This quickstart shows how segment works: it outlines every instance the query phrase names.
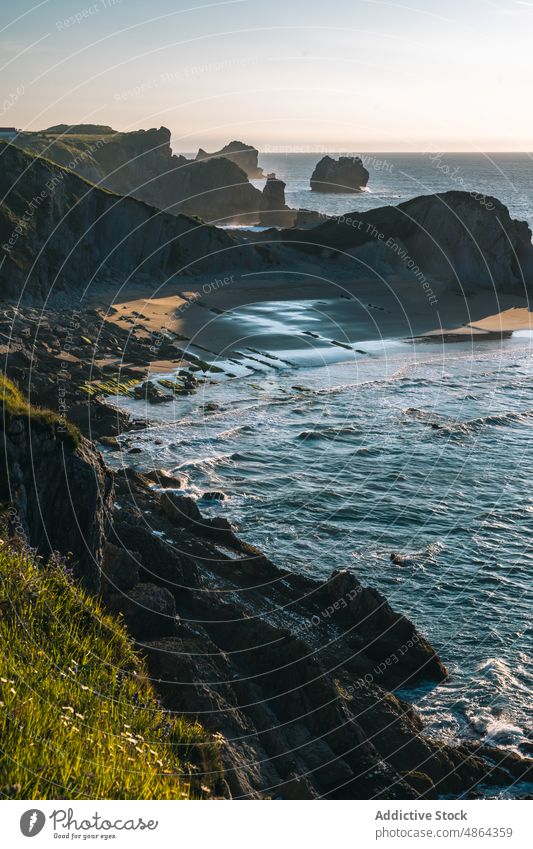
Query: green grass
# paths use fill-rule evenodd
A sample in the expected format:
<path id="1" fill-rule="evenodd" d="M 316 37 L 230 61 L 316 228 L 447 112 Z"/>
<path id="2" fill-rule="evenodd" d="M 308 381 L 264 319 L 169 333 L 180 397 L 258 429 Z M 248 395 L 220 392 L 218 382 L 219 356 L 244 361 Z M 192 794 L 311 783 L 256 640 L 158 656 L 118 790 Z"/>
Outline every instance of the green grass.
<path id="1" fill-rule="evenodd" d="M 0 659 L 0 794 L 23 799 L 176 799 L 202 795 L 200 771 L 217 762 L 217 748 L 199 725 L 161 710 L 143 665 L 121 623 L 103 612 L 98 601 L 75 586 L 59 563 L 44 566 L 23 550 L 0 544 L 0 637 L 3 648 Z M 192 770 L 199 774 L 192 784 L 188 776 Z"/>
<path id="2" fill-rule="evenodd" d="M 81 434 L 77 427 L 53 411 L 48 409 L 30 405 L 16 385 L 4 375 L 0 375 L 0 404 L 4 414 L 7 418 L 14 417 L 22 417 L 27 419 L 35 426 L 48 431 L 62 441 L 75 448 L 80 444 Z"/>

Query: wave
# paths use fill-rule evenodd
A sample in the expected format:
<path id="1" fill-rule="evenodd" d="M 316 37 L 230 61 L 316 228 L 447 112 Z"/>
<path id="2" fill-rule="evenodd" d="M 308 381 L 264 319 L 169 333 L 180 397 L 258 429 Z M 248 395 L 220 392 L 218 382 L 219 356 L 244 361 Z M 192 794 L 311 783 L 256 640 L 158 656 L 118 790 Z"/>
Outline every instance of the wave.
<path id="1" fill-rule="evenodd" d="M 334 439 L 340 436 L 351 435 L 360 435 L 361 429 L 354 426 L 340 426 L 338 427 L 331 427 L 319 428 L 312 430 L 303 431 L 298 434 L 297 439 L 307 441 L 317 439 Z"/>
<path id="2" fill-rule="evenodd" d="M 415 408 L 408 408 L 403 411 L 404 415 L 428 425 L 428 426 L 446 436 L 466 435 L 478 432 L 485 427 L 500 426 L 508 426 L 514 424 L 528 424 L 533 417 L 533 410 L 527 410 L 519 412 L 512 411 L 499 413 L 494 413 L 468 420 L 449 420 L 444 416 Z"/>
<path id="3" fill-rule="evenodd" d="M 218 434 L 217 438 L 221 440 L 230 439 L 241 434 L 249 434 L 254 432 L 254 428 L 250 425 L 236 425 Z"/>
<path id="4" fill-rule="evenodd" d="M 232 461 L 236 455 L 232 454 L 221 454 L 208 457 L 201 457 L 188 460 L 180 464 L 176 467 L 178 471 L 190 469 L 193 470 L 200 470 L 208 472 L 213 470 L 221 465 Z"/>

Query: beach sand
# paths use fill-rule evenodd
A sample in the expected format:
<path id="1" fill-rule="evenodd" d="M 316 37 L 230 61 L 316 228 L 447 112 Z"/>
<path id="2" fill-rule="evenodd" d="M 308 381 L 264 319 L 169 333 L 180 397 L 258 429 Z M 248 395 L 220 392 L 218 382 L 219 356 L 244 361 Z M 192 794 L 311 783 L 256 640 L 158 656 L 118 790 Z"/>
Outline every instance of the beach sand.
<path id="1" fill-rule="evenodd" d="M 432 285 L 437 301 L 432 303 L 417 282 L 401 280 L 384 282 L 374 279 L 336 282 L 325 278 L 307 276 L 302 280 L 293 275 L 264 274 L 225 278 L 219 281 L 205 283 L 190 279 L 174 282 L 156 290 L 138 287 L 125 299 L 115 300 L 112 289 L 99 296 L 99 305 L 105 320 L 155 340 L 167 330 L 183 341 L 183 348 L 194 352 L 207 360 L 220 359 L 253 351 L 271 353 L 296 364 L 343 357 L 343 349 L 373 341 L 417 337 L 447 340 L 470 338 L 476 340 L 533 328 L 533 316 L 524 297 L 508 294 L 498 295 L 482 290 L 465 295 Z M 178 361 L 154 360 L 150 365 L 151 371 L 170 371 L 178 367 Z"/>

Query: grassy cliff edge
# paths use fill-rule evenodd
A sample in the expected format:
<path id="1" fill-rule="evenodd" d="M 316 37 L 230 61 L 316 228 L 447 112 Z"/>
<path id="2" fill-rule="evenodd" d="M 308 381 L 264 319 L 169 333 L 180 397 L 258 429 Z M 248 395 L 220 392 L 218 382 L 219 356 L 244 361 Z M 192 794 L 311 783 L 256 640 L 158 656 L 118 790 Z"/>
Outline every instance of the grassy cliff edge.
<path id="1" fill-rule="evenodd" d="M 68 564 L 56 556 L 45 562 L 20 539 L 7 539 L 8 515 L 17 510 L 10 504 L 5 451 L 2 441 L 0 477 L 4 531 L 0 525 L 0 737 L 0 796 L 25 799 L 178 799 L 210 795 L 212 783 L 219 778 L 217 746 L 197 722 L 161 709 L 146 669 L 121 619 L 107 613 L 98 597 L 85 591 L 72 577 Z M 4 426 L 18 417 L 27 421 L 31 428 L 47 431 L 75 451 L 82 437 L 77 429 L 50 410 L 30 406 L 14 382 L 0 376 L 0 408 Z"/>
<path id="2" fill-rule="evenodd" d="M 97 599 L 87 594 L 72 582 L 62 563 L 41 564 L 32 554 L 2 542 L 0 549 L 0 638 L 3 648 L 0 658 L 0 794 L 25 799 L 121 799 L 179 799 L 201 794 L 200 764 L 215 755 L 214 745 L 198 724 L 161 710 L 143 664 L 122 624 L 103 610 Z"/>

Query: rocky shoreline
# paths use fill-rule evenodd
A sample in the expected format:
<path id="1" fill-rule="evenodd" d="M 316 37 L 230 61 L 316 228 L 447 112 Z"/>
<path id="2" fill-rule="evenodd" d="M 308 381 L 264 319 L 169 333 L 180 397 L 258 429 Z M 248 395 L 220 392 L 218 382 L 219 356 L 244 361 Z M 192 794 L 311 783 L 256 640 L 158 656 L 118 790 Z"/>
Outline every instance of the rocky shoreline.
<path id="1" fill-rule="evenodd" d="M 121 613 L 146 662 L 163 704 L 168 710 L 197 719 L 218 739 L 224 774 L 216 778 L 217 793 L 227 798 L 375 798 L 402 799 L 479 796 L 487 785 L 502 788 L 532 777 L 532 762 L 508 752 L 474 744 L 451 746 L 424 735 L 422 724 L 413 707 L 393 694 L 396 688 L 409 682 L 442 681 L 448 673 L 430 645 L 408 619 L 395 613 L 381 594 L 361 584 L 350 571 L 337 571 L 321 583 L 276 567 L 265 555 L 239 538 L 227 519 L 203 517 L 194 500 L 179 493 L 179 483 L 162 473 L 139 474 L 126 467 L 113 475 L 94 446 L 84 437 L 78 447 L 67 446 L 59 431 L 49 431 L 21 416 L 5 420 L 5 440 L 13 516 L 11 532 L 22 535 L 45 556 L 53 550 L 70 555 L 78 578 L 115 613 Z M 57 406 L 57 376 L 64 348 L 53 315 L 6 307 L 3 323 L 3 367 L 37 403 Z M 64 403 L 85 434 L 103 439 L 128 428 L 128 421 L 97 396 L 79 401 L 79 384 L 91 377 L 90 357 L 84 357 L 84 336 L 96 317 L 91 311 L 77 314 L 76 343 L 69 346 L 71 375 Z M 126 336 L 116 329 L 109 345 L 124 344 Z M 138 344 L 139 370 L 147 351 Z"/>
<path id="2" fill-rule="evenodd" d="M 218 742 L 224 770 L 208 777 L 220 796 L 235 798 L 420 798 L 480 796 L 488 785 L 502 790 L 532 777 L 532 761 L 506 751 L 472 743 L 453 746 L 425 735 L 418 713 L 394 692 L 407 682 L 441 682 L 447 675 L 444 665 L 412 622 L 392 610 L 384 597 L 344 569 L 319 582 L 277 567 L 261 552 L 238 537 L 227 519 L 203 517 L 195 501 L 180 492 L 180 483 L 162 473 L 138 474 L 125 465 L 117 474 L 108 469 L 94 443 L 119 451 L 117 436 L 136 426 L 128 416 L 106 403 L 106 394 L 130 393 L 154 402 L 189 394 L 222 369 L 213 363 L 223 350 L 237 357 L 236 341 L 198 339 L 199 331 L 227 309 L 224 302 L 204 302 L 220 285 L 210 282 L 176 296 L 176 278 L 217 279 L 226 295 L 248 301 L 231 274 L 305 272 L 323 282 L 320 262 L 341 282 L 358 265 L 382 270 L 385 282 L 396 281 L 395 295 L 409 289 L 412 305 L 425 304 L 428 293 L 444 305 L 446 291 L 457 313 L 458 280 L 483 290 L 484 319 L 491 290 L 512 295 L 521 306 L 530 286 L 533 254 L 529 226 L 512 220 L 504 206 L 492 198 L 490 210 L 463 193 L 449 192 L 362 214 L 328 220 L 311 230 L 269 230 L 265 237 L 238 236 L 177 213 L 170 215 L 132 196 L 118 196 L 47 160 L 3 144 L 5 202 L 0 213 L 1 244 L 0 285 L 4 299 L 0 320 L 0 359 L 5 376 L 15 381 L 30 405 L 48 408 L 33 413 L 21 395 L 10 410 L 4 397 L 3 482 L 11 535 L 21 537 L 45 559 L 55 552 L 69 561 L 77 579 L 126 622 L 167 710 L 199 720 Z M 142 312 L 122 310 L 119 321 L 108 320 L 122 289 L 130 301 L 136 284 L 149 288 L 149 300 L 170 281 L 174 304 L 192 305 L 185 329 L 175 319 L 176 307 L 169 306 L 171 329 L 154 326 Z M 397 322 L 396 313 L 380 304 L 373 275 L 367 309 Z M 105 308 L 89 300 L 110 282 L 114 288 Z M 164 361 L 173 378 L 154 386 L 149 379 Z M 253 347 L 246 352 L 251 364 L 278 358 Z M 344 314 L 349 301 L 362 295 L 359 287 L 352 295 L 336 293 Z M 223 161 L 215 159 L 194 163 L 199 173 Z M 192 339 L 206 361 L 184 347 Z M 353 351 L 352 346 L 329 337 L 329 344 Z M 168 138 L 163 134 L 163 156 L 169 155 Z M 191 315 L 199 306 L 201 314 L 196 327 Z M 83 435 L 73 439 L 71 421 Z M 269 191 L 283 188 L 272 178 Z M 153 166 L 161 174 L 159 154 Z M 179 161 L 171 171 L 177 181 Z"/>

